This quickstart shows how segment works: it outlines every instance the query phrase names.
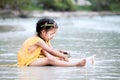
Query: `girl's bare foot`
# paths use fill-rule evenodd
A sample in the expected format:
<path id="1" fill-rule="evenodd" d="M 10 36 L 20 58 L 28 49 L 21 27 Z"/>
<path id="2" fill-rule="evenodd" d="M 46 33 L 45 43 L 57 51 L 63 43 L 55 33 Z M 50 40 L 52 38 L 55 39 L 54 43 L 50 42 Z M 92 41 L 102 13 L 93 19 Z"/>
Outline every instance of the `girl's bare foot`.
<path id="1" fill-rule="evenodd" d="M 81 66 L 81 67 L 86 65 L 86 59 L 81 60 L 83 61 L 78 62 L 76 66 Z"/>
<path id="2" fill-rule="evenodd" d="M 95 63 L 95 56 L 97 55 L 93 55 L 92 59 L 91 59 L 93 66 Z"/>
<path id="3" fill-rule="evenodd" d="M 97 55 L 94 55 L 85 59 L 89 60 L 87 61 L 91 61 L 91 64 L 94 65 L 95 63 L 95 56 Z"/>

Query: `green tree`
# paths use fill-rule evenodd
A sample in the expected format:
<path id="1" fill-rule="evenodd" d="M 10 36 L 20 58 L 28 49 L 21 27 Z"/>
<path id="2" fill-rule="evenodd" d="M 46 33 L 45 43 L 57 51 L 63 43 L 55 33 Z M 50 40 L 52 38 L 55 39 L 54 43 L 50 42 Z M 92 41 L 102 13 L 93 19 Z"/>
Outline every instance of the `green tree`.
<path id="1" fill-rule="evenodd" d="M 120 0 L 108 0 L 110 4 L 110 9 L 113 11 L 120 11 Z"/>
<path id="2" fill-rule="evenodd" d="M 61 11 L 68 11 L 75 10 L 75 6 L 72 2 L 71 0 L 38 0 L 37 5 L 43 8 L 44 9 L 50 10 Z"/>
<path id="3" fill-rule="evenodd" d="M 91 8 L 93 11 L 112 11 L 117 10 L 115 11 L 119 10 L 120 12 L 120 0 L 88 0 L 92 3 Z"/>
<path id="4" fill-rule="evenodd" d="M 110 10 L 109 4 L 108 0 L 88 0 L 92 3 L 91 8 L 93 11 L 96 11 L 109 10 Z"/>
<path id="5" fill-rule="evenodd" d="M 62 2 L 65 6 L 66 4 L 66 11 L 71 11 L 72 9 L 72 11 L 76 10 L 76 7 L 71 0 L 62 0 Z"/>
<path id="6" fill-rule="evenodd" d="M 16 10 L 17 8 L 17 10 L 20 9 L 21 9 L 27 6 L 32 4 L 31 1 L 32 0 L 0 0 L 0 8 L 3 9 L 9 8 L 10 9 Z"/>
<path id="7" fill-rule="evenodd" d="M 36 8 L 49 10 L 60 11 L 72 11 L 76 9 L 76 7 L 72 2 L 71 0 L 0 0 L 0 8 L 2 9 L 6 9 L 19 10 L 20 11 L 26 9 L 30 9 L 30 8 L 34 10 Z"/>

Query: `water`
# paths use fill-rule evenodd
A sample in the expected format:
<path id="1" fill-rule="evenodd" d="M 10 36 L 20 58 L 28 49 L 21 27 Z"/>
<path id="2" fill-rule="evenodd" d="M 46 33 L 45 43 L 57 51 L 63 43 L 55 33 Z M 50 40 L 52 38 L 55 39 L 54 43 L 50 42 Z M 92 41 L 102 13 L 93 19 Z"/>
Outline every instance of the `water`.
<path id="1" fill-rule="evenodd" d="M 0 80 L 120 80 L 120 67 L 119 69 L 120 63 L 120 16 L 102 16 L 104 17 L 98 16 L 94 16 L 96 17 L 79 17 L 59 18 L 55 18 L 59 26 L 59 29 L 55 37 L 51 42 L 52 43 L 54 48 L 67 50 L 71 52 L 71 57 L 74 58 L 81 58 L 89 56 L 96 54 L 96 62 L 95 66 L 93 66 L 89 64 L 88 63 L 86 67 L 51 67 L 20 67 L 4 66 L 0 66 Z M 21 19 L 17 18 L 19 19 L 6 19 L 4 20 L 0 19 L 0 65 L 7 64 L 15 64 L 17 61 L 17 53 L 20 47 L 24 40 L 31 36 L 35 34 L 35 25 L 38 19 L 37 18 Z"/>

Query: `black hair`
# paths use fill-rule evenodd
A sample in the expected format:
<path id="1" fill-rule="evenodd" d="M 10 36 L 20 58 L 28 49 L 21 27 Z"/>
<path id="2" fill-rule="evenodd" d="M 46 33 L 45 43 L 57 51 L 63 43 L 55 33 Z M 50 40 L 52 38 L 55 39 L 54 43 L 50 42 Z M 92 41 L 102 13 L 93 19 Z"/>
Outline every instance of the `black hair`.
<path id="1" fill-rule="evenodd" d="M 38 21 L 36 25 L 36 29 L 37 37 L 38 35 L 40 38 L 40 34 L 42 30 L 45 30 L 46 32 L 54 28 L 57 29 L 58 27 L 56 23 L 53 19 L 49 18 L 43 18 L 39 20 Z"/>

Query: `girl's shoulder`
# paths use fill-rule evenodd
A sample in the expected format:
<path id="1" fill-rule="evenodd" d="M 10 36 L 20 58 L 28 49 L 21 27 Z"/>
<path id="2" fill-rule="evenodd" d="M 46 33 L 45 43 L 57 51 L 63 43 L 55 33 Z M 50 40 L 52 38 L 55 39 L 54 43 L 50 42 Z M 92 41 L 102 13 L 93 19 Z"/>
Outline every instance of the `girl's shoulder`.
<path id="1" fill-rule="evenodd" d="M 40 37 L 36 36 L 31 36 L 33 37 L 28 37 L 30 38 L 26 39 L 24 43 L 35 43 L 39 41 L 43 41 L 42 40 Z"/>
<path id="2" fill-rule="evenodd" d="M 33 41 L 43 41 L 40 37 L 36 36 L 31 36 L 33 37 L 28 38 L 28 40 Z"/>

